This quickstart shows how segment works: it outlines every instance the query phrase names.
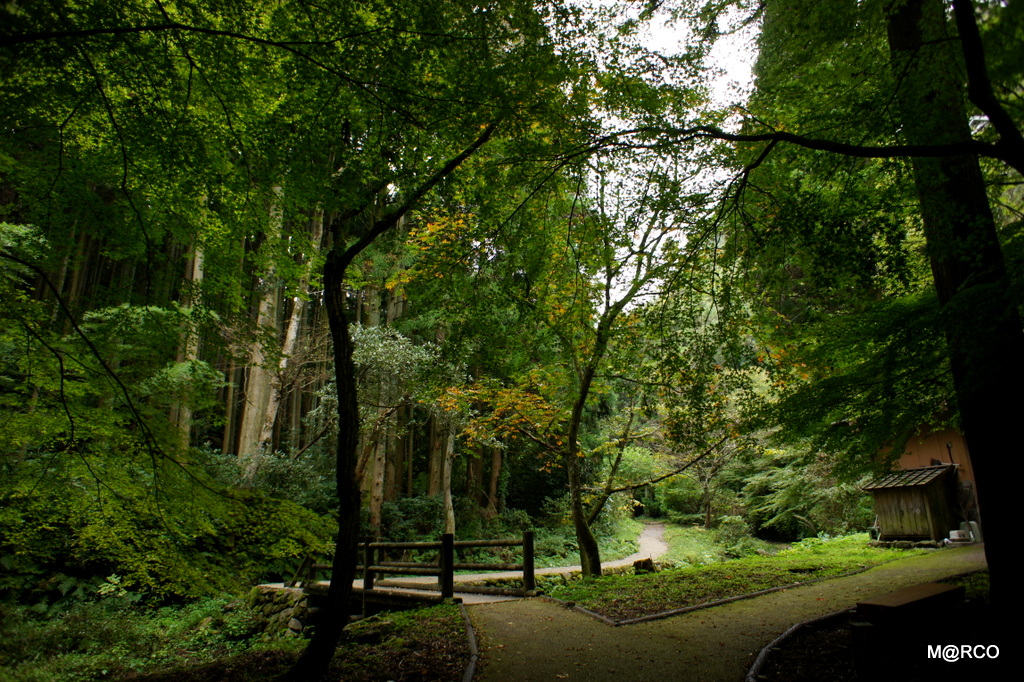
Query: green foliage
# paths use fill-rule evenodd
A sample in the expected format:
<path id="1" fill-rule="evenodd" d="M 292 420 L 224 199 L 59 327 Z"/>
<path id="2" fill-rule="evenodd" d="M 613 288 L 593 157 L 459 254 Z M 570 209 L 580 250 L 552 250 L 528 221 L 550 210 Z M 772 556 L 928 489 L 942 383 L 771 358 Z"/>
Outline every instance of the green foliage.
<path id="1" fill-rule="evenodd" d="M 443 500 L 441 496 L 416 496 L 382 504 L 382 537 L 394 542 L 435 541 L 444 531 L 444 517 Z M 461 525 L 457 523 L 456 528 L 461 530 Z"/>
<path id="2" fill-rule="evenodd" d="M 330 544 L 331 524 L 291 501 L 273 499 L 257 491 L 212 490 L 207 481 L 187 474 L 176 466 L 156 466 L 144 458 L 144 451 L 113 453 L 104 447 L 80 447 L 76 453 L 40 453 L 19 463 L 18 475 L 2 488 L 4 504 L 0 512 L 0 534 L 5 561 L 0 572 L 0 580 L 21 600 L 44 604 L 67 603 L 70 590 L 58 577 L 68 575 L 88 586 L 113 572 L 120 576 L 124 587 L 158 598 L 204 595 L 250 582 L 290 574 L 296 562 L 309 551 L 326 551 Z"/>
<path id="3" fill-rule="evenodd" d="M 256 644 L 255 637 L 260 631 L 254 615 L 238 602 L 222 598 L 209 598 L 183 606 L 170 606 L 157 609 L 132 605 L 119 597 L 101 597 L 78 604 L 60 614 L 41 618 L 25 608 L 8 604 L 0 606 L 3 616 L 0 650 L 0 664 L 10 671 L 13 680 L 77 680 L 119 676 L 182 663 L 182 651 L 194 663 L 247 651 Z"/>
<path id="4" fill-rule="evenodd" d="M 14 682 L 68 682 L 98 679 L 121 679 L 139 675 L 157 675 L 170 678 L 207 674 L 222 680 L 230 669 L 236 676 L 253 680 L 272 679 L 294 660 L 303 639 L 264 641 L 258 616 L 244 606 L 243 601 L 218 596 L 183 605 L 156 608 L 128 605 L 110 597 L 80 604 L 58 616 L 43 619 L 23 607 L 0 603 L 0 663 L 6 680 Z M 371 680 L 386 672 L 390 679 L 414 679 L 425 675 L 432 679 L 453 679 L 460 675 L 468 657 L 464 624 L 457 605 L 443 605 L 416 611 L 382 614 L 348 627 L 331 670 L 338 679 Z"/>
<path id="5" fill-rule="evenodd" d="M 781 424 L 780 438 L 793 442 L 805 441 L 809 449 L 844 454 L 838 470 L 849 477 L 880 466 L 873 458 L 885 445 L 891 446 L 890 456 L 897 457 L 907 440 L 925 423 L 937 423 L 953 396 L 942 320 L 933 294 L 882 301 L 860 314 L 845 315 L 817 325 L 806 325 L 798 332 L 803 340 L 778 351 L 782 357 L 773 376 L 779 400 L 760 414 L 758 424 Z"/>
<path id="6" fill-rule="evenodd" d="M 695 523 L 703 523 L 702 494 L 699 484 L 690 476 L 677 476 L 654 487 L 656 505 L 669 520 L 676 524 Z"/>
<path id="7" fill-rule="evenodd" d="M 874 459 L 885 446 L 894 458 L 921 424 L 956 423 L 956 408 L 946 340 L 964 311 L 939 310 L 930 269 L 944 248 L 932 234 L 927 245 L 912 164 L 906 159 L 863 159 L 781 143 L 763 157 L 763 145 L 739 146 L 739 161 L 750 165 L 729 231 L 727 254 L 759 341 L 757 359 L 765 380 L 761 407 L 754 406 L 750 428 L 777 429 L 777 441 L 839 459 L 836 472 L 850 479 L 887 464 Z M 893 61 L 886 36 L 892 33 L 890 5 L 881 2 L 800 4 L 779 2 L 764 7 L 756 70 L 757 87 L 750 99 L 746 130 L 780 130 L 823 139 L 882 146 L 906 141 L 909 127 L 891 107 L 915 76 Z M 813 534 L 815 522 L 788 517 L 788 534 L 797 536 L 800 522 Z M 959 106 L 959 94 L 951 90 L 943 107 Z M 998 24 L 1004 12 L 992 10 L 985 19 Z M 1003 25 L 995 43 L 1008 37 Z M 939 3 L 925 3 L 940 16 Z"/>
<path id="8" fill-rule="evenodd" d="M 668 550 L 659 561 L 669 566 L 678 565 L 701 565 L 725 560 L 725 550 L 717 540 L 714 532 L 699 526 L 670 524 L 665 529 L 664 538 L 668 546 Z"/>
<path id="9" fill-rule="evenodd" d="M 770 450 L 765 451 L 763 458 L 752 463 L 746 473 L 743 490 L 750 519 L 759 533 L 790 540 L 825 534 L 834 536 L 863 531 L 871 524 L 873 517 L 871 498 L 861 488 L 865 483 L 864 479 L 853 481 L 838 481 L 833 473 L 834 461 L 826 456 L 809 457 L 800 455 L 796 450 Z"/>
<path id="10" fill-rule="evenodd" d="M 300 457 L 295 457 L 292 453 L 262 451 L 253 455 L 253 460 L 258 462 L 257 474 L 249 481 L 243 481 L 243 473 L 239 469 L 237 456 L 233 454 L 226 455 L 210 454 L 204 467 L 221 484 L 234 488 L 244 485 L 273 498 L 293 503 L 321 517 L 327 517 L 337 506 L 337 494 L 334 473 L 334 453 L 323 447 L 311 448 Z"/>
<path id="11" fill-rule="evenodd" d="M 750 526 L 742 516 L 723 516 L 718 519 L 715 531 L 717 541 L 726 547 L 727 556 L 734 558 L 755 553 L 755 549 L 748 541 L 752 539 Z"/>

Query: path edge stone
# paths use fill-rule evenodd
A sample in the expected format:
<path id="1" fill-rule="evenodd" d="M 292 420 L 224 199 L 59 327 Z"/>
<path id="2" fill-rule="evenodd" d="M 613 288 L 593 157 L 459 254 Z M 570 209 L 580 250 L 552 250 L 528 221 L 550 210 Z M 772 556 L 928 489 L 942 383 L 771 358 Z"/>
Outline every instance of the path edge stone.
<path id="1" fill-rule="evenodd" d="M 807 626 L 816 625 L 826 621 L 846 616 L 854 611 L 853 609 L 844 609 L 792 625 L 785 631 L 763 647 L 748 670 L 743 682 L 758 682 L 759 675 L 771 652 L 786 640 L 795 635 L 798 631 Z"/>
<path id="2" fill-rule="evenodd" d="M 465 604 L 460 602 L 459 607 L 465 626 L 470 655 L 469 660 L 464 670 L 462 682 L 472 682 L 475 675 L 477 663 L 479 659 L 479 651 L 476 639 L 475 629 L 471 621 Z"/>

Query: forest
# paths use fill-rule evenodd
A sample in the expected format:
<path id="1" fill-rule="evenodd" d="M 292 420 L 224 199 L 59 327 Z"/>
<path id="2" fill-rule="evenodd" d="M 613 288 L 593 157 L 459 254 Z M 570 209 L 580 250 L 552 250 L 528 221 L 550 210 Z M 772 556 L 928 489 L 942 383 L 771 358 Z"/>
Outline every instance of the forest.
<path id="1" fill-rule="evenodd" d="M 998 468 L 1020 449 L 1009 430 L 1020 414 L 1024 350 L 1019 309 L 1024 263 L 1024 20 L 1022 4 L 986 0 L 654 1 L 407 0 L 311 3 L 306 0 L 11 0 L 0 7 L 0 612 L 47 620 L 111 594 L 138 609 L 190 604 L 288 578 L 307 555 L 333 563 L 329 608 L 341 610 L 350 594 L 360 538 L 503 537 L 536 528 L 540 561 L 581 565 L 585 576 L 599 576 L 639 517 L 730 531 L 738 555 L 756 539 L 788 542 L 865 531 L 875 518 L 862 486 L 927 429 L 956 428 L 968 442 L 984 524 L 992 594 L 1014 604 L 1009 550 L 1013 480 Z M 342 636 L 341 618 L 317 629 L 291 674 L 301 680 L 325 668 Z M 753 82 L 722 95 L 722 52 L 752 61 Z"/>

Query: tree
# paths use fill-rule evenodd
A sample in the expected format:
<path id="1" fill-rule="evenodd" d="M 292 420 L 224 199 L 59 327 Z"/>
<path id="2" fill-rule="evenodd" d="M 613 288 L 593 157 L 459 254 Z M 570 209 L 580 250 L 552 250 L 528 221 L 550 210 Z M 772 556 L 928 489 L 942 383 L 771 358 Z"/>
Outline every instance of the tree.
<path id="1" fill-rule="evenodd" d="M 681 168 L 655 156 L 627 152 L 598 154 L 586 178 L 577 177 L 574 191 L 552 198 L 547 210 L 535 216 L 538 224 L 526 223 L 526 229 L 506 230 L 494 244 L 515 274 L 505 280 L 504 294 L 544 335 L 553 355 L 553 366 L 534 367 L 519 376 L 517 386 L 482 386 L 475 396 L 491 410 L 478 424 L 499 437 L 513 436 L 531 442 L 554 464 L 565 470 L 570 498 L 570 510 L 585 575 L 601 575 L 598 543 L 591 528 L 608 496 L 598 496 L 596 504 L 588 504 L 585 464 L 590 453 L 583 444 L 586 415 L 594 406 L 595 396 L 607 393 L 603 372 L 610 365 L 609 356 L 616 344 L 627 348 L 636 342 L 637 319 L 628 314 L 629 308 L 665 289 L 672 274 L 701 242 L 699 233 L 704 223 L 707 194 L 688 185 L 690 168 Z M 646 168 L 642 176 L 616 172 L 614 168 Z M 681 243 L 688 235 L 693 239 L 686 247 Z"/>
<path id="2" fill-rule="evenodd" d="M 879 145 L 833 141 L 789 131 L 730 135 L 705 130 L 705 134 L 741 142 L 769 142 L 752 155 L 743 178 L 762 165 L 779 142 L 861 158 L 910 158 L 925 240 L 941 314 L 961 424 L 972 453 L 981 507 L 988 510 L 986 520 L 990 541 L 986 546 L 995 593 L 1006 593 L 1008 561 L 1003 538 L 1009 536 L 1000 507 L 1011 495 L 1002 476 L 992 470 L 1006 446 L 1005 430 L 1016 410 L 1012 403 L 998 398 L 1023 378 L 1021 325 L 1016 306 L 1016 296 L 1005 268 L 976 155 L 1000 160 L 1021 173 L 1020 127 L 995 95 L 987 76 L 972 2 L 954 2 L 960 45 L 952 41 L 942 3 L 925 0 L 896 3 L 830 4 L 814 10 L 849 18 L 842 23 L 823 23 L 824 31 L 811 26 L 804 11 L 779 5 L 766 5 L 765 30 L 778 21 L 792 30 L 787 36 L 777 32 L 774 57 L 798 54 L 801 48 L 796 36 L 811 36 L 812 43 L 832 45 L 848 59 L 851 50 L 875 57 L 862 76 L 879 83 L 876 99 L 844 112 L 853 119 L 880 114 L 877 101 L 895 101 L 897 126 L 868 126 L 865 138 Z M 966 65 L 970 100 L 987 116 L 998 139 L 992 142 L 972 138 L 964 106 L 959 63 Z M 830 122 L 827 117 L 793 108 L 775 111 L 784 120 L 788 116 Z M 839 95 L 839 102 L 855 101 L 864 86 Z M 838 117 L 830 123 L 842 133 L 850 134 L 849 122 Z M 846 62 L 840 68 L 861 68 L 862 62 Z M 852 40 L 849 30 L 864 31 Z M 864 129 L 853 127 L 854 136 Z"/>
<path id="3" fill-rule="evenodd" d="M 123 219 L 148 241 L 167 223 L 186 226 L 178 243 L 195 243 L 207 257 L 203 288 L 231 278 L 211 258 L 224 234 L 255 235 L 269 247 L 262 272 L 267 279 L 283 272 L 293 254 L 282 254 L 281 227 L 322 213 L 325 245 L 322 271 L 309 277 L 323 286 L 323 303 L 332 337 L 340 429 L 336 464 L 340 527 L 327 617 L 293 674 L 300 678 L 324 669 L 339 638 L 354 566 L 359 523 L 359 495 L 355 479 L 358 415 L 345 277 L 355 258 L 411 214 L 426 197 L 497 135 L 512 140 L 543 119 L 555 130 L 577 115 L 566 106 L 565 81 L 577 76 L 553 50 L 543 18 L 530 3 L 509 2 L 482 7 L 472 3 L 365 4 L 356 11 L 274 3 L 224 11 L 199 3 L 112 6 L 74 3 L 56 8 L 10 6 L 1 45 L 6 59 L 3 86 L 15 120 L 6 125 L 8 146 L 41 181 L 15 184 L 24 199 L 33 191 L 48 201 L 54 197 L 46 179 L 69 180 L 63 167 L 88 159 L 92 149 L 112 181 L 105 193 Z M 42 209 L 19 216 L 52 231 L 54 213 Z M 27 139 L 41 130 L 53 133 L 40 148 Z M 203 223 L 211 212 L 227 229 L 219 233 Z M 171 179 L 161 170 L 171 161 L 183 172 Z M 267 421 L 257 412 L 252 422 L 265 431 Z M 256 363 L 272 367 L 275 358 L 265 356 Z M 558 160 L 557 139 L 547 158 Z M 207 197 L 205 206 L 186 197 Z"/>

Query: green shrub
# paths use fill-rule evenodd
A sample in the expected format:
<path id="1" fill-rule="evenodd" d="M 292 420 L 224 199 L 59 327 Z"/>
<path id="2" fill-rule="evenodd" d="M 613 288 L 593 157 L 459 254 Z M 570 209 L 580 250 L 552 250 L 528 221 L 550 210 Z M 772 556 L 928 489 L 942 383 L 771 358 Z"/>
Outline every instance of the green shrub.
<path id="1" fill-rule="evenodd" d="M 383 537 L 394 542 L 407 542 L 436 540 L 444 531 L 444 503 L 441 495 L 404 498 L 391 502 L 384 502 L 381 509 L 382 520 L 381 531 Z"/>
<path id="2" fill-rule="evenodd" d="M 128 673 L 189 661 L 210 660 L 246 650 L 255 645 L 261 630 L 253 612 L 243 607 L 240 601 L 218 598 L 205 599 L 181 606 L 155 608 L 142 606 L 120 596 L 107 596 L 75 604 L 63 612 L 42 617 L 29 608 L 10 604 L 0 605 L 0 664 L 16 680 L 80 680 L 122 676 Z"/>
<path id="3" fill-rule="evenodd" d="M 0 584 L 22 602 L 48 608 L 83 597 L 83 590 L 94 589 L 109 575 L 119 575 L 124 587 L 157 598 L 198 597 L 289 574 L 308 551 L 329 551 L 334 524 L 290 501 L 275 499 L 259 491 L 239 490 L 214 491 L 173 465 L 158 465 L 157 472 L 138 462 L 119 460 L 106 452 L 104 457 L 83 458 L 88 467 L 68 466 L 46 470 L 43 464 L 36 475 L 45 477 L 36 485 L 27 470 L 4 491 L 0 523 Z"/>

